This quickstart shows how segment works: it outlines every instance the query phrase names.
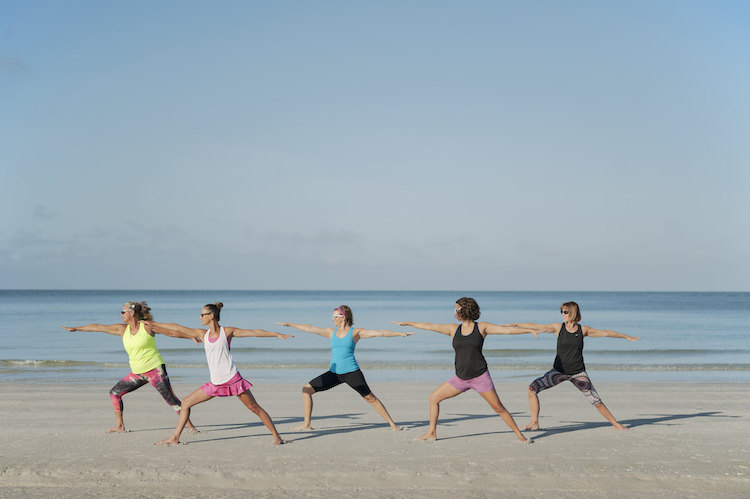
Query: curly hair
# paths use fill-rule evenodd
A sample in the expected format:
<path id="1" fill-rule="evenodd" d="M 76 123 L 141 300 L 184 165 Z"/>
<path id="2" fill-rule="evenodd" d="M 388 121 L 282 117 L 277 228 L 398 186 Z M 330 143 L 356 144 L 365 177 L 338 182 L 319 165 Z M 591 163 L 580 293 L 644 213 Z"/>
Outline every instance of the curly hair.
<path id="1" fill-rule="evenodd" d="M 140 320 L 153 321 L 153 316 L 151 313 L 151 309 L 145 301 L 137 302 L 132 301 L 125 304 L 125 308 L 128 309 L 133 310 L 135 319 Z"/>
<path id="2" fill-rule="evenodd" d="M 480 308 L 477 302 L 473 298 L 467 297 L 462 297 L 457 300 L 456 303 L 458 306 L 457 315 L 460 320 L 469 320 L 476 321 L 480 316 Z"/>

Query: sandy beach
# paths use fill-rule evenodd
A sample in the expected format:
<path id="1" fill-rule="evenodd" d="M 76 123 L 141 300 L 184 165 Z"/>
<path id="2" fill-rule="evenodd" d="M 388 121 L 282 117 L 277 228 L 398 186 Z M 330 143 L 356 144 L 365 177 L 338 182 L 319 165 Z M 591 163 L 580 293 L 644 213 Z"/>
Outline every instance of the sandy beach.
<path id="1" fill-rule="evenodd" d="M 543 431 L 526 433 L 535 443 L 524 447 L 476 393 L 470 392 L 443 403 L 437 443 L 414 442 L 425 429 L 428 415 L 427 396 L 436 384 L 371 383 L 372 388 L 404 430 L 394 433 L 354 391 L 344 386 L 314 396 L 313 432 L 294 432 L 291 428 L 301 422 L 300 385 L 257 383 L 252 392 L 271 416 L 288 444 L 276 447 L 259 420 L 235 399 L 215 399 L 194 408 L 192 420 L 203 431 L 197 435 L 183 435 L 183 446 L 167 447 L 152 444 L 170 435 L 177 418 L 149 386 L 125 397 L 126 434 L 106 434 L 114 419 L 108 395 L 111 383 L 66 386 L 27 383 L 1 387 L 0 398 L 0 497 L 399 497 L 747 497 L 750 493 L 750 390 L 742 384 L 685 383 L 671 384 L 597 383 L 593 380 L 605 403 L 630 432 L 616 432 L 572 386 L 564 385 L 541 394 Z M 499 396 L 521 427 L 529 420 L 524 382 L 496 382 Z M 174 391 L 183 397 L 196 386 L 176 383 Z"/>

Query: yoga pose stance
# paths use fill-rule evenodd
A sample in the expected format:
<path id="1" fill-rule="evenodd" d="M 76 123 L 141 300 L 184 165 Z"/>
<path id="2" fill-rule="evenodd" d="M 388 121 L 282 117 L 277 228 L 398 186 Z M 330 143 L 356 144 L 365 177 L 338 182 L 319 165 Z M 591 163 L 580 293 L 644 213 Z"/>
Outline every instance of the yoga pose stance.
<path id="1" fill-rule="evenodd" d="M 147 321 L 153 320 L 150 307 L 144 302 L 126 302 L 121 311 L 122 324 L 108 325 L 93 324 L 77 327 L 62 327 L 69 331 L 102 332 L 113 335 L 121 336 L 126 351 L 129 357 L 131 372 L 116 384 L 110 391 L 110 396 L 113 403 L 117 424 L 107 431 L 111 432 L 126 432 L 123 417 L 124 408 L 122 398 L 125 394 L 133 391 L 148 383 L 152 385 L 172 408 L 180 415 L 181 402 L 175 395 L 172 389 L 163 359 L 156 347 L 154 333 Z M 187 418 L 187 424 L 191 432 L 198 431 Z M 163 332 L 167 336 L 180 337 L 183 335 L 167 332 Z"/>
<path id="2" fill-rule="evenodd" d="M 540 406 L 538 392 L 557 385 L 565 381 L 571 381 L 612 425 L 618 430 L 628 430 L 618 422 L 603 403 L 587 375 L 582 353 L 585 336 L 623 338 L 629 341 L 636 341 L 640 338 L 609 330 L 600 330 L 579 324 L 581 317 L 580 309 L 577 303 L 570 301 L 562 304 L 560 308 L 563 322 L 545 325 L 533 323 L 517 323 L 508 325 L 532 330 L 539 332 L 554 333 L 557 337 L 557 352 L 552 369 L 529 384 L 528 393 L 531 417 L 524 430 L 539 430 L 539 420 Z"/>
<path id="3" fill-rule="evenodd" d="M 351 309 L 344 304 L 334 309 L 332 319 L 334 327 L 330 328 L 322 328 L 309 325 L 283 322 L 277 323 L 283 326 L 292 327 L 307 332 L 330 338 L 331 352 L 331 361 L 329 370 L 306 384 L 302 390 L 304 417 L 304 423 L 294 429 L 299 430 L 310 430 L 313 405 L 312 395 L 317 392 L 328 390 L 342 383 L 346 383 L 363 397 L 390 426 L 393 431 L 400 429 L 394 422 L 381 402 L 372 392 L 367 384 L 354 356 L 354 350 L 357 342 L 362 338 L 408 336 L 414 333 L 403 333 L 385 330 L 370 330 L 352 327 L 353 323 L 353 315 Z"/>
<path id="4" fill-rule="evenodd" d="M 518 334 L 531 333 L 537 335 L 534 330 L 516 327 L 502 326 L 484 322 L 476 322 L 480 315 L 479 306 L 473 298 L 463 297 L 456 301 L 455 314 L 456 318 L 462 324 L 437 324 L 406 321 L 393 321 L 402 326 L 409 326 L 419 329 L 437 332 L 452 337 L 452 344 L 455 351 L 455 376 L 443 383 L 430 394 L 430 420 L 428 432 L 420 436 L 417 440 L 433 441 L 437 438 L 436 433 L 440 402 L 444 400 L 454 397 L 470 389 L 477 391 L 489 404 L 515 434 L 521 443 L 531 443 L 520 431 L 512 416 L 505 408 L 499 399 L 482 352 L 484 340 L 488 334 Z"/>
<path id="5" fill-rule="evenodd" d="M 235 366 L 230 352 L 231 340 L 236 337 L 274 337 L 285 339 L 293 336 L 257 329 L 250 330 L 219 326 L 220 314 L 224 304 L 218 303 L 205 305 L 201 311 L 200 317 L 202 326 L 209 328 L 194 329 L 175 324 L 151 323 L 152 329 L 166 334 L 173 332 L 203 342 L 210 374 L 210 381 L 194 391 L 183 401 L 181 415 L 172 437 L 155 443 L 174 445 L 179 444 L 179 438 L 189 417 L 192 407 L 215 397 L 224 397 L 235 396 L 251 411 L 257 415 L 273 436 L 273 444 L 278 445 L 284 443 L 277 431 L 272 420 L 265 410 L 257 403 L 250 390 L 253 385 L 243 378 Z"/>

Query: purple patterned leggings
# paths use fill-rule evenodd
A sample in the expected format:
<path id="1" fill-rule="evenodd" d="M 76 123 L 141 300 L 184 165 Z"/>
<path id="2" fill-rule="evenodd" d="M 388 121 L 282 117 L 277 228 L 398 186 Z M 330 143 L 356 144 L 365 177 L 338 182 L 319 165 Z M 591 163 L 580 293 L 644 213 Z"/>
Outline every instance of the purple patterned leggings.
<path id="1" fill-rule="evenodd" d="M 602 403 L 599 396 L 585 371 L 572 375 L 566 375 L 554 369 L 552 369 L 540 377 L 534 380 L 529 386 L 529 390 L 537 394 L 541 391 L 559 384 L 565 381 L 571 381 L 584 395 L 590 403 L 594 405 Z"/>

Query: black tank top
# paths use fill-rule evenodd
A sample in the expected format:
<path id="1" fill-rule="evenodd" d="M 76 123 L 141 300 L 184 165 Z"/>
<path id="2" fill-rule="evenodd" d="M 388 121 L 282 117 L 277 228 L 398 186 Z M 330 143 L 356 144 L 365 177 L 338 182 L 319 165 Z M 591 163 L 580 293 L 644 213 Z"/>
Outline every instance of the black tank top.
<path id="1" fill-rule="evenodd" d="M 488 370 L 486 361 L 482 354 L 482 350 L 484 339 L 478 328 L 478 324 L 475 323 L 472 333 L 466 336 L 461 335 L 461 325 L 459 325 L 457 330 L 453 337 L 452 345 L 455 351 L 455 370 L 458 377 L 465 380 L 475 378 L 485 373 Z"/>
<path id="2" fill-rule="evenodd" d="M 554 363 L 554 369 L 564 374 L 573 375 L 585 371 L 585 366 L 582 353 L 583 347 L 583 332 L 579 324 L 574 332 L 567 332 L 564 322 L 558 335 L 557 346 L 557 354 Z"/>

